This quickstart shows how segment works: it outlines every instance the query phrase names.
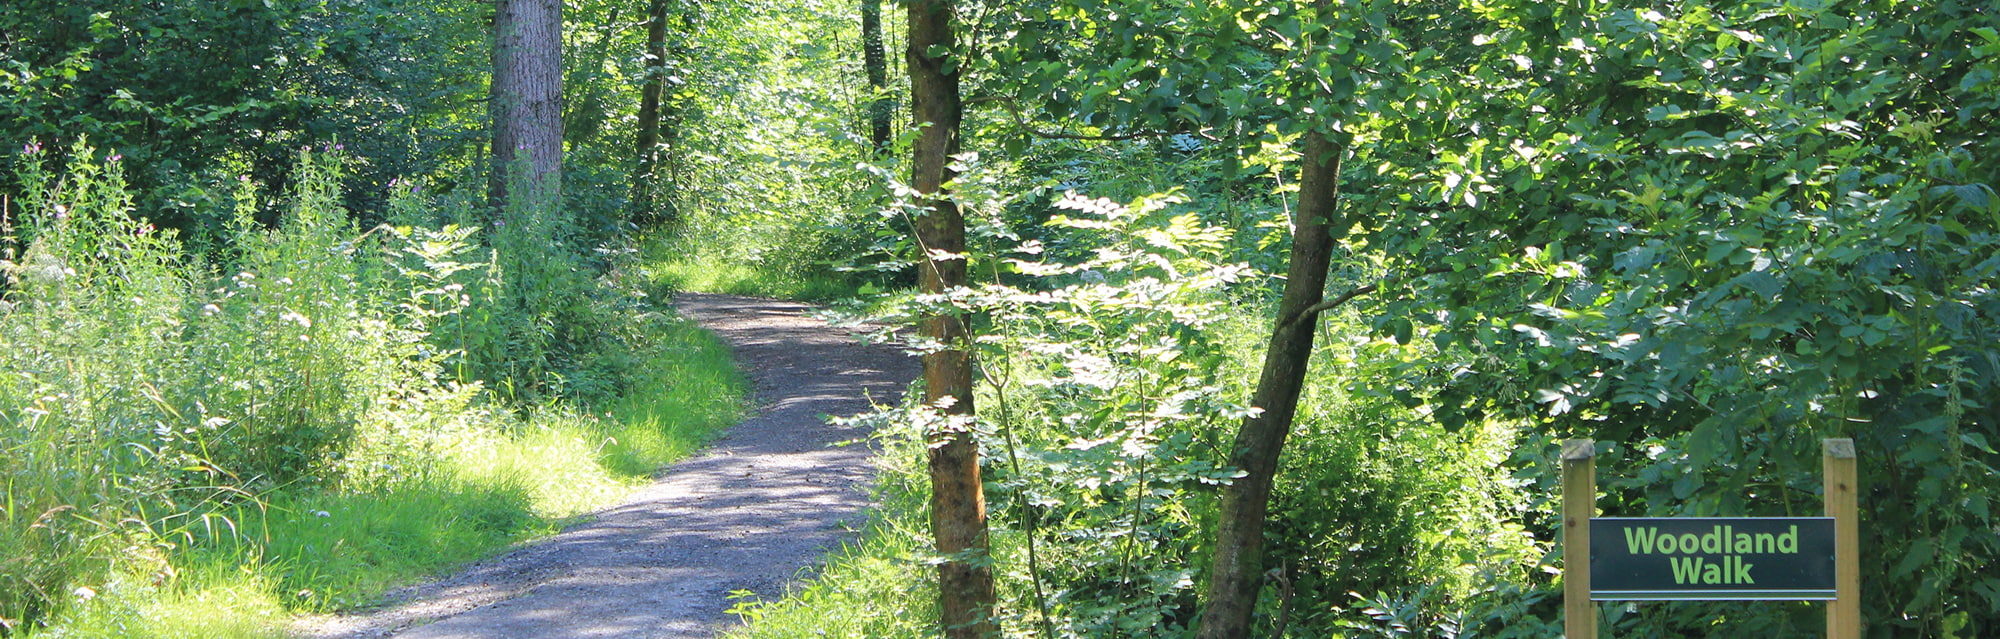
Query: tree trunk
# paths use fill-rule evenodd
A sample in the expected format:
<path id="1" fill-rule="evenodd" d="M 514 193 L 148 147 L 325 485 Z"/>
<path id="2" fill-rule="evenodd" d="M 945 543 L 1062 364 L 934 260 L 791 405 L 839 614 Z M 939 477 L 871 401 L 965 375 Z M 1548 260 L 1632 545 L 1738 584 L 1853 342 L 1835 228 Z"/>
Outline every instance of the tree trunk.
<path id="1" fill-rule="evenodd" d="M 881 23 L 881 0 L 862 0 L 862 40 L 865 71 L 872 93 L 868 103 L 868 112 L 870 123 L 871 152 L 877 154 L 885 153 L 891 136 L 891 122 L 893 107 L 887 85 L 887 63 Z"/>
<path id="2" fill-rule="evenodd" d="M 1242 420 L 1236 440 L 1231 463 L 1246 473 L 1224 490 L 1219 524 L 1208 579 L 1205 608 L 1198 631 L 1199 639 L 1242 639 L 1246 637 L 1261 583 L 1265 518 L 1280 453 L 1293 423 L 1318 325 L 1314 308 L 1322 299 L 1335 241 L 1334 232 L 1343 230 L 1336 218 L 1342 146 L 1317 129 L 1305 136 L 1298 206 L 1288 278 L 1252 404 L 1263 411 Z"/>
<path id="3" fill-rule="evenodd" d="M 671 197 L 660 197 L 663 190 L 662 159 L 665 152 L 662 143 L 662 104 L 666 91 L 667 61 L 666 40 L 669 0 L 651 0 L 648 13 L 645 70 L 641 104 L 638 114 L 637 154 L 638 164 L 634 174 L 631 194 L 632 220 L 644 224 L 673 223 L 677 217 Z"/>
<path id="4" fill-rule="evenodd" d="M 494 167 L 490 193 L 493 205 L 503 210 L 511 187 L 527 189 L 538 201 L 555 202 L 560 192 L 562 141 L 561 96 L 562 71 L 561 0 L 495 0 L 491 103 Z"/>
<path id="5" fill-rule="evenodd" d="M 961 254 L 966 246 L 963 213 L 943 192 L 944 183 L 952 177 L 951 156 L 959 153 L 962 107 L 956 70 L 947 71 L 945 56 L 931 56 L 930 50 L 951 51 L 954 42 L 953 9 L 948 0 L 913 0 L 909 5 L 909 33 L 906 56 L 911 81 L 913 121 L 920 132 L 912 149 L 912 184 L 930 210 L 914 219 L 914 229 L 926 259 L 920 260 L 920 289 L 928 293 L 941 293 L 966 284 L 967 270 L 965 259 L 937 259 L 937 252 Z M 968 425 L 943 427 L 930 435 L 929 466 L 933 492 L 931 517 L 937 551 L 948 559 L 939 565 L 941 620 L 947 637 L 954 639 L 988 639 L 999 634 L 992 615 L 996 594 L 987 558 L 988 541 L 985 505 L 979 469 L 977 443 Z M 948 312 L 923 316 L 920 322 L 920 334 L 944 346 L 922 357 L 926 390 L 925 401 L 949 418 L 969 419 L 973 412 L 972 373 L 964 318 Z"/>

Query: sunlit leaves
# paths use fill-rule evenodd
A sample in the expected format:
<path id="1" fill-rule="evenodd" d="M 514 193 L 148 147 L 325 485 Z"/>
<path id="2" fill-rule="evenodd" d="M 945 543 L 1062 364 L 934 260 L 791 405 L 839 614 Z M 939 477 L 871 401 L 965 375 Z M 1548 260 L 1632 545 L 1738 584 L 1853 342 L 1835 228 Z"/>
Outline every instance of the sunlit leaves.
<path id="1" fill-rule="evenodd" d="M 1943 413 L 1966 431 L 1996 427 L 1954 406 L 1958 401 L 1989 408 L 1999 389 L 1982 377 L 2000 369 L 1992 344 L 1997 313 L 1990 256 L 2000 249 L 2000 216 L 1993 215 L 1991 127 L 1972 124 L 1991 90 L 1975 81 L 1989 58 L 1925 54 L 1922 44 L 1977 25 L 1978 10 L 1952 2 L 1932 12 L 1856 2 L 1814 6 L 1749 2 L 1718 5 L 1639 6 L 1582 14 L 1540 3 L 1486 3 L 1469 72 L 1430 98 L 1412 92 L 1377 122 L 1375 176 L 1416 183 L 1419 194 L 1371 225 L 1368 245 L 1387 249 L 1392 263 L 1470 265 L 1422 283 L 1384 307 L 1465 335 L 1499 362 L 1484 387 L 1455 389 L 1475 411 L 1496 399 L 1524 414 L 1552 415 L 1552 430 L 1628 440 L 1649 436 L 1688 442 L 1689 457 L 1670 460 L 1709 475 L 1674 474 L 1640 484 L 1630 503 L 1654 510 L 1759 508 L 1739 496 L 1757 481 L 1786 481 L 1816 468 L 1813 437 L 1848 433 L 1883 450 L 1921 450 L 1924 461 L 1871 468 L 1871 480 L 1947 501 L 1995 481 L 1991 458 L 1965 457 L 1957 436 L 1911 428 Z M 1969 605 L 1970 581 L 1908 579 L 1879 589 L 1914 607 Z M 1914 530 L 1948 526 L 1951 518 L 1881 513 L 1881 521 Z M 1410 119 L 1422 113 L 1453 113 L 1461 136 Z M 1935 481 L 1941 462 L 1955 479 Z"/>

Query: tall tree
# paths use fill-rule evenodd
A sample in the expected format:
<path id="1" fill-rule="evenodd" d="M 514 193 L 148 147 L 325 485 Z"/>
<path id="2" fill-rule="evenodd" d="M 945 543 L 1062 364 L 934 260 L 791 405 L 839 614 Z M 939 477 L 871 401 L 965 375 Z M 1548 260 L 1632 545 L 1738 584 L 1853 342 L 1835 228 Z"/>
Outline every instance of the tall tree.
<path id="1" fill-rule="evenodd" d="M 664 153 L 662 129 L 662 111 L 668 77 L 666 35 L 671 0 L 651 0 L 648 11 L 645 59 L 645 75 L 638 118 L 637 148 L 638 166 L 634 174 L 631 196 L 633 220 L 644 223 L 673 223 L 677 217 L 671 197 L 659 198 L 663 190 L 662 161 Z"/>
<path id="2" fill-rule="evenodd" d="M 996 595 L 988 559 L 988 535 L 984 496 L 978 461 L 978 445 L 972 431 L 973 379 L 965 320 L 950 308 L 928 311 L 920 322 L 920 333 L 936 345 L 922 357 L 927 404 L 942 413 L 928 450 L 932 490 L 932 525 L 937 551 L 946 558 L 938 565 L 942 624 L 951 639 L 984 639 L 998 635 L 992 613 Z M 920 290 L 936 296 L 962 286 L 967 282 L 965 225 L 961 211 L 944 188 L 954 175 L 949 163 L 960 150 L 962 109 L 958 61 L 951 58 L 955 41 L 954 10 L 950 0 L 912 0 L 908 5 L 907 67 L 911 80 L 913 125 L 919 132 L 912 149 L 912 184 L 927 210 L 915 218 L 913 228 L 926 259 L 920 260 Z"/>
<path id="3" fill-rule="evenodd" d="M 500 208 L 508 199 L 510 178 L 540 197 L 553 197 L 560 192 L 563 123 L 561 118 L 562 0 L 495 0 L 491 103 L 494 170 L 489 193 L 492 204 Z M 516 161 L 521 162 L 521 175 L 509 176 Z"/>
<path id="4" fill-rule="evenodd" d="M 1252 403 L 1263 410 L 1243 419 L 1232 454 L 1232 464 L 1245 474 L 1225 489 L 1209 575 L 1206 604 L 1198 635 L 1203 639 L 1238 639 L 1246 637 L 1263 570 L 1263 529 L 1280 453 L 1291 429 L 1307 371 L 1318 324 L 1316 320 L 1328 276 L 1335 240 L 1332 220 L 1338 209 L 1341 157 L 1345 150 L 1324 128 L 1316 128 L 1305 136 L 1298 205 L 1287 282 Z"/>
<path id="5" fill-rule="evenodd" d="M 1353 297 L 1354 292 L 1325 304 L 1325 289 L 1336 243 L 1352 224 L 1340 217 L 1341 167 L 1347 148 L 1343 123 L 1364 64 L 1393 58 L 1384 47 L 1389 37 L 1369 37 L 1372 28 L 1387 32 L 1385 15 L 1373 12 L 1361 20 L 1345 20 L 1334 0 L 1317 0 L 1295 20 L 1313 30 L 1307 35 L 1329 44 L 1299 60 L 1293 80 L 1273 87 L 1301 103 L 1296 116 L 1307 126 L 1302 136 L 1298 198 L 1288 276 L 1252 403 L 1261 410 L 1242 419 L 1230 462 L 1243 473 L 1223 493 L 1198 636 L 1202 639 L 1240 639 L 1247 637 L 1264 569 L 1264 529 L 1279 458 L 1295 420 L 1322 311 Z"/>
<path id="6" fill-rule="evenodd" d="M 881 20 L 881 0 L 862 0 L 862 45 L 865 71 L 872 93 L 868 103 L 871 149 L 878 154 L 883 153 L 887 147 L 891 134 L 891 123 L 893 104 L 890 100 L 887 83 L 887 64 Z"/>

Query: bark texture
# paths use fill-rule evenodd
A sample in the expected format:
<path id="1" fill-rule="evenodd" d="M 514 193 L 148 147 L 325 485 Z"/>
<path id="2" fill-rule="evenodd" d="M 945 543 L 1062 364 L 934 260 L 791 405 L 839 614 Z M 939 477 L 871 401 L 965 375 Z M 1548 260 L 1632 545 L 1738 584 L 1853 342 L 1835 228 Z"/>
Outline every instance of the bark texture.
<path id="1" fill-rule="evenodd" d="M 491 102 L 494 169 L 490 194 L 495 205 L 503 208 L 509 195 L 509 175 L 518 159 L 522 173 L 511 181 L 538 194 L 553 199 L 560 191 L 563 128 L 561 108 L 562 69 L 561 0 L 495 0 L 495 8 Z"/>
<path id="2" fill-rule="evenodd" d="M 673 223 L 678 218 L 671 195 L 672 188 L 662 161 L 667 151 L 663 142 L 668 136 L 663 135 L 663 104 L 667 80 L 667 27 L 671 0 L 650 0 L 647 20 L 646 69 L 638 115 L 636 150 L 638 165 L 634 173 L 631 196 L 633 221 L 646 224 Z"/>
<path id="3" fill-rule="evenodd" d="M 871 149 L 878 154 L 886 151 L 891 135 L 891 119 L 893 115 L 893 107 L 887 85 L 887 65 L 881 20 L 881 0 L 862 0 L 862 37 L 864 68 L 873 95 L 868 104 Z"/>
<path id="4" fill-rule="evenodd" d="M 1232 454 L 1232 463 L 1247 474 L 1225 488 L 1206 592 L 1206 604 L 1198 631 L 1199 639 L 1243 639 L 1247 635 L 1262 576 L 1265 517 L 1280 454 L 1293 423 L 1317 329 L 1315 306 L 1322 300 L 1335 240 L 1342 148 L 1325 133 L 1316 131 L 1305 136 L 1299 199 L 1288 278 L 1252 404 L 1263 411 L 1242 420 Z"/>
<path id="5" fill-rule="evenodd" d="M 908 5 L 909 33 L 906 60 L 911 80 L 913 121 L 920 131 L 912 150 L 912 186 L 927 197 L 928 212 L 914 219 L 914 227 L 920 246 L 934 257 L 919 261 L 920 290 L 939 294 L 966 283 L 966 262 L 962 259 L 936 259 L 937 253 L 961 254 L 966 246 L 963 214 L 942 190 L 951 177 L 951 156 L 959 152 L 962 109 L 957 70 L 947 68 L 947 57 L 930 55 L 930 50 L 951 51 L 954 40 L 953 10 L 948 0 L 915 0 Z M 929 452 L 929 468 L 932 485 L 932 524 L 937 550 L 949 559 L 939 565 L 941 620 L 947 637 L 954 639 L 985 639 L 999 635 L 993 616 L 995 590 L 988 559 L 987 523 L 976 441 L 968 428 L 947 426 L 934 433 Z M 972 371 L 964 318 L 948 313 L 927 315 L 920 320 L 920 334 L 947 347 L 922 356 L 927 404 L 939 408 L 948 418 L 973 415 Z"/>

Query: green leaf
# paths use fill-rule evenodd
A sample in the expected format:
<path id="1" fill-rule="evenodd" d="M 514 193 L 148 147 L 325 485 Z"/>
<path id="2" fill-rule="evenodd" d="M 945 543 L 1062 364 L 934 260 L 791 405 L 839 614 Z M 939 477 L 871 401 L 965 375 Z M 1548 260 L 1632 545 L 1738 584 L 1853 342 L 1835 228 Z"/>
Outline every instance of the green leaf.
<path id="1" fill-rule="evenodd" d="M 1397 343 L 1403 345 L 1409 344 L 1412 338 L 1413 330 L 1413 325 L 1410 320 L 1403 318 L 1397 318 L 1390 321 L 1387 325 L 1391 334 Z"/>
<path id="2" fill-rule="evenodd" d="M 1923 537 L 1908 545 L 1902 558 L 1890 571 L 1890 577 L 1901 577 L 1909 575 L 1918 568 L 1928 564 L 1933 558 L 1935 551 L 1935 541 L 1929 537 Z"/>

